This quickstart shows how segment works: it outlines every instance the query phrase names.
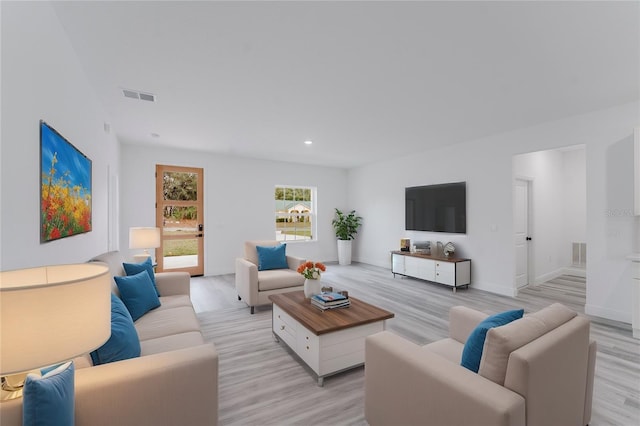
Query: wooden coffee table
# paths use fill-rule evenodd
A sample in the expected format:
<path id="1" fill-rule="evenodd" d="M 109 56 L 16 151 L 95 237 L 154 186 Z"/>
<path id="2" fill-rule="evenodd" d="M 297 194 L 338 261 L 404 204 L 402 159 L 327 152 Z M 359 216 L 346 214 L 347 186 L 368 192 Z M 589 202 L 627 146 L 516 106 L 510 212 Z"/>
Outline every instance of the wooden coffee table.
<path id="1" fill-rule="evenodd" d="M 305 299 L 303 291 L 297 291 L 268 296 L 273 303 L 272 318 L 272 327 L 275 339 L 284 341 L 289 347 L 316 375 L 318 385 L 322 386 L 325 377 L 359 366 L 364 364 L 365 337 L 384 330 L 386 320 L 394 317 L 393 313 L 354 298 L 350 296 L 351 307 L 323 311 L 311 305 L 309 299 Z"/>

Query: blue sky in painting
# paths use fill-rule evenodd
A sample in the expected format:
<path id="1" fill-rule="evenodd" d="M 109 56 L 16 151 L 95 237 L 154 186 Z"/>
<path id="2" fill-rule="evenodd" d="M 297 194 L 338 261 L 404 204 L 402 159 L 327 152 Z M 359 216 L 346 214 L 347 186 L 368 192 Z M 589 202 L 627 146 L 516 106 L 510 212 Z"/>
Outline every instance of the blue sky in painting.
<path id="1" fill-rule="evenodd" d="M 56 171 L 54 179 L 62 177 L 65 172 L 70 171 L 67 179 L 71 181 L 71 186 L 78 185 L 88 190 L 91 188 L 91 162 L 81 154 L 55 132 L 44 123 L 41 123 L 41 133 L 42 137 L 41 146 L 42 158 L 41 169 L 43 181 L 47 175 L 48 176 L 53 156 L 57 151 L 57 158 L 58 162 L 55 166 Z"/>

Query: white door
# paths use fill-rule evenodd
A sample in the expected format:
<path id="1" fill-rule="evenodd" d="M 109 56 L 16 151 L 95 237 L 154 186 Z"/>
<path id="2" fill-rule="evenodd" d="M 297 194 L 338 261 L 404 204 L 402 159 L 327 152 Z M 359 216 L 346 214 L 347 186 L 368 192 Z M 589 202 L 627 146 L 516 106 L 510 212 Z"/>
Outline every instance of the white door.
<path id="1" fill-rule="evenodd" d="M 521 288 L 529 283 L 528 262 L 529 264 L 528 243 L 531 239 L 529 235 L 528 217 L 529 207 L 529 182 L 525 180 L 516 179 L 515 185 L 514 208 L 514 218 L 516 265 L 516 284 L 517 288 Z"/>

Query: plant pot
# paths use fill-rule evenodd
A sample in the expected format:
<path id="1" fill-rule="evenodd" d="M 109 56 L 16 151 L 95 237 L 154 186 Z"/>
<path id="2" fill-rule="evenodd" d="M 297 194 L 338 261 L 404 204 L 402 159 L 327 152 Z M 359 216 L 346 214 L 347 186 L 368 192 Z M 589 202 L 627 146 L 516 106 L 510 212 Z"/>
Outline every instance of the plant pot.
<path id="1" fill-rule="evenodd" d="M 309 298 L 314 295 L 322 293 L 321 292 L 321 287 L 322 287 L 320 279 L 305 279 L 304 286 L 304 292 L 305 298 Z"/>
<path id="2" fill-rule="evenodd" d="M 351 265 L 352 249 L 352 240 L 337 240 L 338 255 L 338 259 L 339 265 Z"/>

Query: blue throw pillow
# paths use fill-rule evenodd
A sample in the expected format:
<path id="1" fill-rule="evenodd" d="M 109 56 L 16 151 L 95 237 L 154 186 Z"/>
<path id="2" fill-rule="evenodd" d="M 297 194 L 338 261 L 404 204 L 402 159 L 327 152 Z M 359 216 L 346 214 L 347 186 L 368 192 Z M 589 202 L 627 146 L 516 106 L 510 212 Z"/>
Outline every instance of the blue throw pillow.
<path id="1" fill-rule="evenodd" d="M 135 275 L 123 277 L 117 276 L 114 277 L 123 302 L 131 315 L 133 322 L 141 317 L 147 312 L 160 306 L 160 302 L 151 280 L 147 271 L 143 271 Z"/>
<path id="2" fill-rule="evenodd" d="M 123 263 L 123 267 L 127 276 L 135 275 L 143 271 L 147 271 L 150 277 L 157 295 L 160 296 L 156 283 L 154 270 L 152 262 L 150 256 L 146 260 L 140 263 Z"/>
<path id="3" fill-rule="evenodd" d="M 256 246 L 259 261 L 258 266 L 258 270 L 284 269 L 288 268 L 288 265 L 286 257 L 286 244 L 280 244 L 276 246 Z"/>
<path id="4" fill-rule="evenodd" d="M 113 294 L 111 294 L 111 336 L 104 345 L 90 353 L 94 365 L 98 365 L 137 357 L 141 355 L 141 349 L 138 335 L 133 323 L 131 315 L 121 300 Z"/>
<path id="5" fill-rule="evenodd" d="M 497 327 L 507 324 L 515 320 L 522 318 L 524 311 L 523 309 L 507 311 L 490 316 L 483 320 L 471 333 L 467 339 L 462 354 L 461 365 L 470 370 L 477 373 L 479 370 L 486 334 L 490 328 Z"/>
<path id="6" fill-rule="evenodd" d="M 74 367 L 73 362 L 68 362 L 40 377 L 34 374 L 27 375 L 23 389 L 23 426 L 74 426 Z"/>

